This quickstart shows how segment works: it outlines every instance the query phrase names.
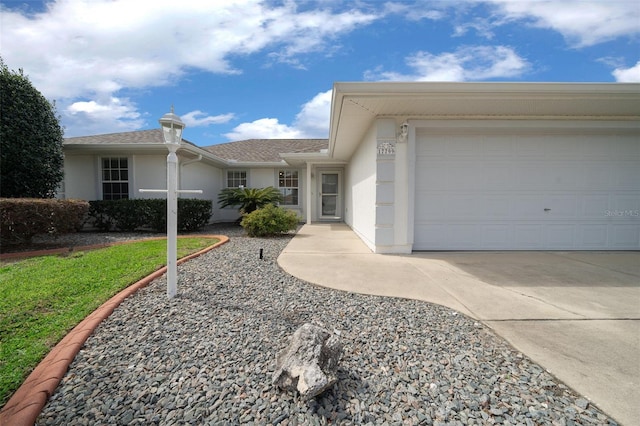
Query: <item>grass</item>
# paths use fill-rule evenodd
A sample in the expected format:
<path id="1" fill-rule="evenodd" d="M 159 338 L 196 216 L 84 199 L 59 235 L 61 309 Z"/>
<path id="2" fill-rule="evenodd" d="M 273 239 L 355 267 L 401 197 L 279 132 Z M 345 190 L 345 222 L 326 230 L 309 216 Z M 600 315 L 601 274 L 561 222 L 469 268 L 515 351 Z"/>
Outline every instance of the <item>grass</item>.
<path id="1" fill-rule="evenodd" d="M 67 257 L 45 256 L 28 259 L 0 266 L 0 360 L 0 407 L 4 405 L 38 363 L 62 337 L 99 306 L 123 289 L 166 264 L 166 240 L 151 240 L 110 247 L 93 251 L 75 252 Z M 213 244 L 218 241 L 211 238 L 192 237 L 178 239 L 178 259 Z"/>

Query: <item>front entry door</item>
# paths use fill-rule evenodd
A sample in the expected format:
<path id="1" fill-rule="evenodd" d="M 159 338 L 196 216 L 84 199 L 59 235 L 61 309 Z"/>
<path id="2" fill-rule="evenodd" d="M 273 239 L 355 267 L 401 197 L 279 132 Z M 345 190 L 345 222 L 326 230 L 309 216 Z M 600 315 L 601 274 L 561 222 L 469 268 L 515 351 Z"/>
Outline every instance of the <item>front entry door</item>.
<path id="1" fill-rule="evenodd" d="M 321 172 L 320 191 L 320 215 L 321 219 L 331 219 L 336 220 L 341 219 L 340 185 L 340 172 Z"/>

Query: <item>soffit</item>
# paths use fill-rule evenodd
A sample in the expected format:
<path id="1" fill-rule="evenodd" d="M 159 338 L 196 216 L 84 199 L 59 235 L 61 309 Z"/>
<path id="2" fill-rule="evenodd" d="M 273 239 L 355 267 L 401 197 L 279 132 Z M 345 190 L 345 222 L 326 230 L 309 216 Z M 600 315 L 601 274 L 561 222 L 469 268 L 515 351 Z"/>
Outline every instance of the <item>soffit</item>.
<path id="1" fill-rule="evenodd" d="M 334 88 L 331 119 L 330 152 L 334 159 L 348 160 L 375 120 L 384 117 L 397 117 L 399 121 L 415 119 L 465 119 L 474 118 L 497 119 L 567 119 L 640 120 L 640 84 L 552 83 L 335 83 Z"/>

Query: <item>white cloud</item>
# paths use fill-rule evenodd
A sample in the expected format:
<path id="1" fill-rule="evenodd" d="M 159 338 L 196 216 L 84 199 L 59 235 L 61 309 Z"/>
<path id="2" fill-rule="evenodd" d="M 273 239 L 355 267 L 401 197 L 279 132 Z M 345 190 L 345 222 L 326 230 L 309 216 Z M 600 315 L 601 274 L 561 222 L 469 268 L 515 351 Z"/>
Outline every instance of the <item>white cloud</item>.
<path id="1" fill-rule="evenodd" d="M 65 137 L 79 136 L 91 134 L 110 133 L 138 130 L 146 124 L 146 123 L 141 113 L 139 113 L 135 104 L 126 98 L 113 97 L 100 101 L 77 101 L 67 105 L 62 110 L 63 121 L 68 124 L 65 130 Z"/>
<path id="2" fill-rule="evenodd" d="M 235 127 L 232 132 L 226 133 L 225 136 L 230 140 L 261 139 L 279 138 L 284 139 L 292 139 L 301 138 L 301 132 L 295 128 L 279 122 L 278 118 L 263 118 L 253 121 L 254 122 L 243 123 Z"/>
<path id="3" fill-rule="evenodd" d="M 357 6 L 345 8 L 338 4 L 335 10 L 328 7 L 298 11 L 295 0 L 275 3 L 258 0 L 233 0 L 217 1 L 183 0 L 178 4 L 168 0 L 155 0 L 152 5 L 146 0 L 59 0 L 47 2 L 45 11 L 27 15 L 16 9 L 8 9 L 0 4 L 2 24 L 2 57 L 10 67 L 22 68 L 34 84 L 47 98 L 71 105 L 75 102 L 93 102 L 104 107 L 112 104 L 100 100 L 119 97 L 120 89 L 141 89 L 173 84 L 187 71 L 194 70 L 226 74 L 241 73 L 231 62 L 234 56 L 264 53 L 285 63 L 300 64 L 298 55 L 321 50 L 338 36 L 375 21 L 381 16 L 359 10 Z M 79 103 L 86 110 L 74 112 L 96 121 L 104 111 Z M 115 107 L 110 118 L 119 111 L 125 114 L 121 118 L 127 127 L 132 125 L 131 112 Z M 72 121 L 67 127 L 75 126 L 78 121 Z"/>
<path id="4" fill-rule="evenodd" d="M 319 93 L 301 107 L 301 111 L 297 115 L 292 125 L 280 123 L 278 119 L 274 118 L 264 118 L 247 123 L 243 123 L 235 127 L 232 132 L 226 133 L 224 136 L 231 140 L 260 139 L 279 138 L 283 139 L 312 138 L 324 138 L 328 137 L 330 110 L 332 94 L 332 90 Z"/>
<path id="5" fill-rule="evenodd" d="M 638 61 L 635 66 L 628 68 L 618 68 L 614 70 L 612 74 L 616 79 L 617 82 L 640 82 L 640 61 Z"/>
<path id="6" fill-rule="evenodd" d="M 396 72 L 383 71 L 379 69 L 365 72 L 365 79 L 370 80 L 403 81 L 456 81 L 483 80 L 499 78 L 509 78 L 521 76 L 529 67 L 528 62 L 517 54 L 511 47 L 503 46 L 467 46 L 459 49 L 454 52 L 447 52 L 436 55 L 428 52 L 417 52 L 404 60 L 412 71 L 409 75 Z"/>
<path id="7" fill-rule="evenodd" d="M 332 90 L 319 93 L 315 97 L 305 104 L 297 115 L 293 126 L 300 131 L 306 138 L 324 138 L 328 137 L 332 94 Z"/>
<path id="8" fill-rule="evenodd" d="M 226 123 L 235 118 L 235 115 L 232 113 L 223 114 L 214 116 L 206 115 L 208 114 L 199 110 L 195 110 L 181 116 L 182 121 L 189 127 L 205 127 L 214 124 L 219 124 Z"/>
<path id="9" fill-rule="evenodd" d="M 535 27 L 552 29 L 562 34 L 573 47 L 585 47 L 608 41 L 623 36 L 632 36 L 640 33 L 640 7 L 637 1 L 627 0 L 569 0 L 555 1 L 533 0 L 489 0 L 507 20 L 525 20 Z"/>

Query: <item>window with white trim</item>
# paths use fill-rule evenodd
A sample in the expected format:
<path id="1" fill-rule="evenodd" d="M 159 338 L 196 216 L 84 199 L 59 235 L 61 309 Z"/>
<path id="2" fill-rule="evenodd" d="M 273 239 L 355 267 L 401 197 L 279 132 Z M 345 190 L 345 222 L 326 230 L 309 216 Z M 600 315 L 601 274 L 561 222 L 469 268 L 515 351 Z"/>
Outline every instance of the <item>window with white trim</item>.
<path id="1" fill-rule="evenodd" d="M 242 170 L 227 170 L 227 187 L 230 188 L 247 187 L 247 172 Z"/>
<path id="2" fill-rule="evenodd" d="M 101 159 L 102 185 L 102 196 L 103 200 L 108 200 L 129 199 L 129 180 L 128 157 L 104 157 Z"/>
<path id="3" fill-rule="evenodd" d="M 298 170 L 278 170 L 278 188 L 283 196 L 283 201 L 279 204 L 284 205 L 299 205 L 299 185 Z"/>

